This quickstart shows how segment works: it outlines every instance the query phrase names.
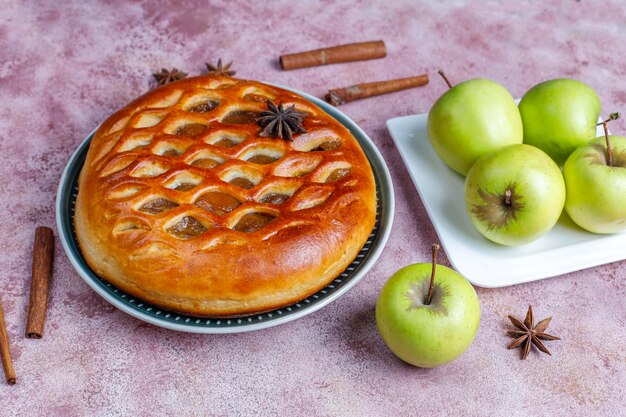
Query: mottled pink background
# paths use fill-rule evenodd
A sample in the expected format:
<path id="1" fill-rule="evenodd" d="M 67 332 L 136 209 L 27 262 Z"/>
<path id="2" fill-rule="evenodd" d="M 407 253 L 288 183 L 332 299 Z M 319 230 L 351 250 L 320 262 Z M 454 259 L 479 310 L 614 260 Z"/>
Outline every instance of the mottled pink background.
<path id="1" fill-rule="evenodd" d="M 375 328 L 374 305 L 382 284 L 400 266 L 426 260 L 436 234 L 384 124 L 390 117 L 425 112 L 446 88 L 433 74 L 443 67 L 453 82 L 480 76 L 500 81 L 517 97 L 538 82 L 558 76 L 576 77 L 594 86 L 601 98 L 605 113 L 626 109 L 626 15 L 623 1 L 473 1 L 425 2 L 390 0 L 374 2 L 273 1 L 271 10 L 248 1 L 151 1 L 34 1 L 6 0 L 0 3 L 0 216 L 0 296 L 5 312 L 19 384 L 13 387 L 0 383 L 0 416 L 163 415 L 453 415 L 534 416 L 625 415 L 626 388 L 626 261 L 619 262 L 538 282 L 501 289 L 477 289 L 482 305 L 482 322 L 473 345 L 459 360 L 435 370 L 416 369 L 401 362 L 386 349 Z M 58 241 L 45 339 L 28 341 L 23 337 L 26 320 L 33 234 L 37 224 L 55 227 L 53 205 L 59 177 L 72 151 L 100 121 L 151 86 L 151 71 L 172 65 L 194 74 L 219 57 L 233 61 L 240 77 L 271 81 L 322 96 L 328 88 L 429 72 L 434 77 L 427 87 L 345 105 L 341 109 L 362 126 L 378 146 L 391 169 L 397 199 L 396 218 L 387 248 L 370 273 L 351 291 L 321 311 L 291 323 L 264 331 L 228 336 L 208 336 L 179 333 L 151 326 L 120 312 L 101 299 L 73 271 Z M 388 48 L 387 59 L 283 72 L 277 67 L 278 54 L 349 42 L 384 38 Z M 522 315 L 530 302 L 539 318 L 555 315 L 550 330 L 564 339 L 549 344 L 553 357 L 533 353 L 522 362 L 517 351 L 507 351 L 506 314 Z M 612 126 L 613 131 L 626 131 L 623 119 Z"/>

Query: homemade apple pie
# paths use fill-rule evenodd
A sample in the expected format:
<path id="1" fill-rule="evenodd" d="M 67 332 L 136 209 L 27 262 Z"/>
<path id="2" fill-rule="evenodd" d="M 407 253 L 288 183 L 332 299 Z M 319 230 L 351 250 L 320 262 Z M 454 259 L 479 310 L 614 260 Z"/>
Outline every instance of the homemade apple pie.
<path id="1" fill-rule="evenodd" d="M 211 75 L 177 81 L 148 92 L 108 118 L 95 133 L 81 173 L 75 212 L 76 233 L 84 259 L 99 276 L 131 295 L 164 308 L 195 316 L 240 316 L 283 307 L 311 295 L 327 285 L 353 261 L 374 228 L 376 207 L 375 184 L 371 167 L 357 141 L 347 129 L 312 102 L 292 92 L 258 82 Z"/>

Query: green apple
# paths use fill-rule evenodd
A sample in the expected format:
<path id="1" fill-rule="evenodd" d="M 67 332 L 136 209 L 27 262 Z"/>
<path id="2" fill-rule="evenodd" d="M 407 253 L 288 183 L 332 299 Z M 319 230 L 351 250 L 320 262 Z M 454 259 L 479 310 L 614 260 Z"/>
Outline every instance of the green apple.
<path id="1" fill-rule="evenodd" d="M 467 210 L 474 225 L 483 236 L 497 243 L 512 246 L 527 244 L 539 238 L 554 226 L 562 212 L 565 200 L 565 185 L 560 169 L 551 158 L 538 148 L 529 145 L 521 144 L 506 147 L 487 155 L 476 162 L 466 177 L 465 186 L 465 197 Z"/>
<path id="2" fill-rule="evenodd" d="M 599 98 L 593 89 L 585 83 L 571 79 L 555 79 L 538 84 L 530 89 L 523 97 L 519 105 L 519 109 L 522 118 L 524 134 L 524 143 L 538 147 L 548 154 L 557 164 L 562 165 L 570 154 L 578 147 L 596 136 L 596 124 L 600 114 L 601 106 Z"/>
<path id="3" fill-rule="evenodd" d="M 513 98 L 506 89 L 496 82 L 485 79 L 473 79 L 459 84 L 451 88 L 437 100 L 428 114 L 427 125 L 428 136 L 433 149 L 450 168 L 465 176 L 473 164 L 481 157 L 504 146 L 523 143 L 523 132 L 520 114 Z"/>
<path id="4" fill-rule="evenodd" d="M 379 332 L 389 349 L 402 360 L 416 366 L 430 368 L 445 364 L 459 357 L 469 346 L 473 340 L 480 321 L 480 303 L 475 291 L 465 278 L 453 270 L 436 264 L 436 252 L 439 245 L 433 245 L 433 263 L 414 264 L 404 267 L 391 276 L 382 288 L 376 306 L 376 319 Z"/>
<path id="5" fill-rule="evenodd" d="M 609 136 L 605 129 L 605 137 L 599 137 L 576 149 L 567 160 L 564 166 L 563 171 L 567 192 L 565 206 L 566 211 L 573 221 L 581 227 L 595 233 L 614 233 L 626 230 L 626 137 L 618 136 Z M 620 116 L 613 114 L 608 120 L 613 120 Z"/>

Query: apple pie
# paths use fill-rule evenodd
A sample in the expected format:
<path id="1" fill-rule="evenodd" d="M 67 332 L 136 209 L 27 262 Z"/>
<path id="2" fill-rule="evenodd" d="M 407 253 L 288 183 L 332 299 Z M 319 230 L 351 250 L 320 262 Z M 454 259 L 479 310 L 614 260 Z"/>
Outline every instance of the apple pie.
<path id="1" fill-rule="evenodd" d="M 241 316 L 275 309 L 301 300 L 325 287 L 353 261 L 374 228 L 376 205 L 375 181 L 368 160 L 353 135 L 340 123 L 303 96 L 267 84 L 214 75 L 176 81 L 148 92 L 108 118 L 95 133 L 80 175 L 74 225 L 82 254 L 92 270 L 105 280 L 133 296 L 163 308 L 199 317 L 222 317 Z"/>

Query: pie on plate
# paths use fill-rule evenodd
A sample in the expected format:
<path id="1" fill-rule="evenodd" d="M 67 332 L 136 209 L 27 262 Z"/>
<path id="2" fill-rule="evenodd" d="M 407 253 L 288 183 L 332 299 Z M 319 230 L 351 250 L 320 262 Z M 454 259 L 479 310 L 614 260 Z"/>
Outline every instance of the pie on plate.
<path id="1" fill-rule="evenodd" d="M 231 317 L 257 313 L 289 305 L 320 290 L 344 270 L 357 255 L 375 225 L 376 202 L 373 172 L 357 141 L 348 130 L 312 102 L 292 92 L 255 81 L 247 81 L 221 76 L 204 76 L 177 81 L 148 92 L 108 118 L 95 133 L 80 176 L 75 216 L 75 229 L 81 252 L 92 270 L 107 281 L 133 296 L 170 310 L 201 317 Z M 271 103 L 304 112 L 303 133 L 293 133 L 293 142 L 279 137 L 265 137 L 256 121 Z"/>

